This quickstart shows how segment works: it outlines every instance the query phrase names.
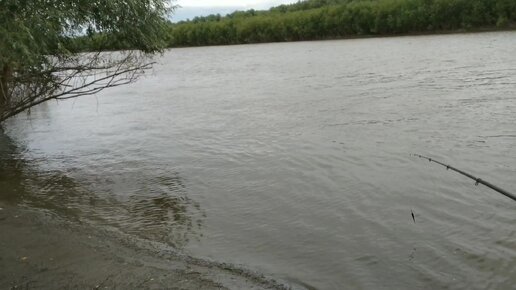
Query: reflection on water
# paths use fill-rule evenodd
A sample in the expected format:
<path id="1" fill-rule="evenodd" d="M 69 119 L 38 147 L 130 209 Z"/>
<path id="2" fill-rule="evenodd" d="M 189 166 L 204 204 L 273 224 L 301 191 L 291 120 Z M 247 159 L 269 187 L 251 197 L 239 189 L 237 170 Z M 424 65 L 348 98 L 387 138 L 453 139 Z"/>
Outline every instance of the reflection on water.
<path id="1" fill-rule="evenodd" d="M 0 199 L 4 201 L 15 202 L 20 196 L 22 192 L 22 184 L 17 182 L 11 182 L 14 180 L 21 180 L 23 177 L 21 167 L 23 167 L 23 162 L 15 152 L 16 147 L 15 147 L 10 138 L 5 135 L 1 127 L 0 128 Z"/>
<path id="2" fill-rule="evenodd" d="M 114 192 L 112 188 L 117 188 L 117 180 L 109 176 L 89 176 L 82 175 L 80 179 L 73 176 L 77 174 L 69 174 L 56 170 L 41 170 L 37 165 L 46 160 L 26 160 L 27 155 L 14 145 L 11 139 L 0 132 L 0 200 L 11 203 L 20 204 L 47 210 L 58 217 L 83 222 L 93 222 L 101 225 L 114 227 L 124 232 L 155 241 L 165 242 L 177 248 L 183 248 L 191 238 L 197 238 L 203 223 L 204 215 L 199 204 L 187 196 L 185 186 L 178 173 L 173 172 L 166 176 L 143 177 L 139 174 L 132 176 L 123 176 L 125 192 Z M 95 186 L 87 187 L 88 180 L 93 182 Z M 115 194 L 123 195 L 122 199 Z"/>

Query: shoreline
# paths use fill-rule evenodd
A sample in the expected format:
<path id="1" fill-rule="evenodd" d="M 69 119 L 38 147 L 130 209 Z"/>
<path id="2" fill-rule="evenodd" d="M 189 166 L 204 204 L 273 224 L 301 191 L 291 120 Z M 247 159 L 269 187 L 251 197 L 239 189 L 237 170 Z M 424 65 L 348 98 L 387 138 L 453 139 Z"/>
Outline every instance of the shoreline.
<path id="1" fill-rule="evenodd" d="M 148 247 L 128 237 L 118 236 L 109 231 L 103 230 L 98 231 L 88 224 L 65 221 L 47 211 L 8 204 L 0 201 L 0 232 L 5 233 L 0 236 L 0 268 L 5 270 L 0 272 L 0 289 L 56 289 L 60 288 L 81 289 L 163 289 L 167 288 L 186 289 L 289 289 L 286 285 L 277 281 L 246 270 L 240 270 L 222 263 L 213 263 L 190 257 L 184 257 L 161 248 L 157 245 Z"/>
<path id="2" fill-rule="evenodd" d="M 360 39 L 389 38 L 419 36 L 435 36 L 439 35 L 470 34 L 482 33 L 501 32 L 516 32 L 516 23 L 512 23 L 507 26 L 502 28 L 494 27 L 482 27 L 468 30 L 464 29 L 450 30 L 444 30 L 430 31 L 395 34 L 376 34 L 353 35 L 342 37 L 332 37 L 315 39 L 295 40 L 276 41 L 266 42 L 256 42 L 244 43 L 224 44 L 202 45 L 182 46 L 167 46 L 164 50 L 203 47 L 211 47 L 228 46 L 247 45 L 270 44 L 303 42 L 326 41 L 351 40 Z"/>

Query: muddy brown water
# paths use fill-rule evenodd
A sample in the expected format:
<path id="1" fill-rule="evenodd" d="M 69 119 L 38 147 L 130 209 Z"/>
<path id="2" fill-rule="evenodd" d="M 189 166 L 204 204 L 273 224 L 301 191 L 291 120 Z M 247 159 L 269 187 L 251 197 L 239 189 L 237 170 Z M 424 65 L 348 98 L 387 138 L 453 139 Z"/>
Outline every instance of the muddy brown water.
<path id="1" fill-rule="evenodd" d="M 106 91 L 97 96 L 41 105 L 30 113 L 7 121 L 1 145 L 2 201 L 30 208 L 41 209 L 68 221 L 102 229 L 115 229 L 127 235 L 159 243 L 205 261 L 224 262 L 302 287 L 324 289 L 508 289 L 516 285 L 516 203 L 503 196 L 454 173 L 409 155 L 416 152 L 444 161 L 515 193 L 516 189 L 516 32 L 385 38 L 174 49 L 166 52 L 152 73 L 135 84 Z"/>

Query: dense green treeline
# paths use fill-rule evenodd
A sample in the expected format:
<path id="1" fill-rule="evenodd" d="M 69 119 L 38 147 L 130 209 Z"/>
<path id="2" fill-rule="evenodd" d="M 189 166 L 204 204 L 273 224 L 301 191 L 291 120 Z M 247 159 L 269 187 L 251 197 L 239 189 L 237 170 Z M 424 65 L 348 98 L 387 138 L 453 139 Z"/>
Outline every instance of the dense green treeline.
<path id="1" fill-rule="evenodd" d="M 258 11 L 252 10 L 236 12 L 223 17 L 216 15 L 201 17 L 171 25 L 167 41 L 170 47 L 270 42 L 327 39 L 349 37 L 360 35 L 384 35 L 456 30 L 460 29 L 469 30 L 486 27 L 494 27 L 505 28 L 516 21 L 516 0 L 308 0 L 289 5 L 274 7 L 267 11 Z"/>

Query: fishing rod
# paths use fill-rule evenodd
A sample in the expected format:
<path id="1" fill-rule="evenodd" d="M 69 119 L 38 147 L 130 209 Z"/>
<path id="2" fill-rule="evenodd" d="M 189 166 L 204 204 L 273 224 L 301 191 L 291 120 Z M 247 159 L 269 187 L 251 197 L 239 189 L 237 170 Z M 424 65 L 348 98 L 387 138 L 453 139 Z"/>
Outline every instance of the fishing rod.
<path id="1" fill-rule="evenodd" d="M 424 159 L 428 160 L 429 162 L 433 162 L 443 166 L 448 170 L 450 169 L 475 181 L 475 185 L 482 184 L 516 201 L 516 196 L 501 188 L 481 179 L 459 169 L 455 168 L 451 166 L 438 161 L 429 157 L 424 156 L 417 154 L 411 154 L 411 155 Z"/>

